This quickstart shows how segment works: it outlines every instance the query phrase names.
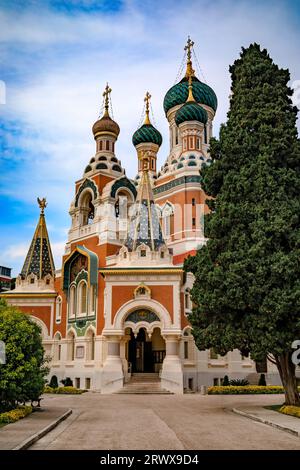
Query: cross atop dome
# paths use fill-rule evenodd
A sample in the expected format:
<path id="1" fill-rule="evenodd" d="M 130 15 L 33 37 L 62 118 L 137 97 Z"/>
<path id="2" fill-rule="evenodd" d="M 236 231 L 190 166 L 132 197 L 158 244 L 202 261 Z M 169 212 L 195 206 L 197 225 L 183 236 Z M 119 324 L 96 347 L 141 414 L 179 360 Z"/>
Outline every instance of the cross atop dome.
<path id="1" fill-rule="evenodd" d="M 151 124 L 149 117 L 149 112 L 150 102 L 151 96 L 149 92 L 147 90 L 144 100 L 146 106 L 145 113 L 145 119 L 144 124 L 148 125 Z"/>
<path id="2" fill-rule="evenodd" d="M 107 82 L 105 89 L 103 93 L 105 109 L 104 116 L 109 116 L 109 104 L 110 94 L 112 91 Z"/>
<path id="3" fill-rule="evenodd" d="M 189 35 L 188 38 L 186 46 L 184 48 L 185 51 L 187 51 L 187 64 L 186 73 L 185 75 L 188 79 L 191 75 L 192 78 L 195 74 L 195 72 L 192 66 L 192 62 L 191 58 L 192 52 L 192 48 L 194 44 L 194 42 L 190 39 Z"/>

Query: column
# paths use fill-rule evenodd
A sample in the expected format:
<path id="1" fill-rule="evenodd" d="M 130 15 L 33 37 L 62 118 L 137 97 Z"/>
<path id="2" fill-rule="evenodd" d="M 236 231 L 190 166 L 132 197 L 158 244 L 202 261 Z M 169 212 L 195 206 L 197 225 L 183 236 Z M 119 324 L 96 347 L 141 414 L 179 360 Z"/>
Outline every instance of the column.
<path id="1" fill-rule="evenodd" d="M 120 355 L 120 342 L 121 338 L 118 336 L 106 336 L 107 346 L 107 356 L 103 366 L 102 376 L 102 380 L 101 393 L 108 394 L 113 393 L 119 390 L 123 387 L 123 382 L 124 376 L 122 362 Z"/>
<path id="2" fill-rule="evenodd" d="M 166 389 L 176 394 L 183 394 L 183 372 L 181 360 L 179 354 L 179 345 L 180 335 L 166 335 L 164 338 L 166 342 L 166 355 L 162 366 L 161 381 L 161 386 Z"/>

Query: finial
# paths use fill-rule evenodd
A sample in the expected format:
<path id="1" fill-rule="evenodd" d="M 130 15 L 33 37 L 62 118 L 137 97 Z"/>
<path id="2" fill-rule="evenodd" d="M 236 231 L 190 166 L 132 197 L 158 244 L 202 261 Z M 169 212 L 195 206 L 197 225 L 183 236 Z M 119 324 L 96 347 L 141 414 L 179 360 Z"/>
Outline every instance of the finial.
<path id="1" fill-rule="evenodd" d="M 46 198 L 40 199 L 38 196 L 37 201 L 38 201 L 39 207 L 41 210 L 41 214 L 44 214 L 44 209 L 45 209 L 47 205 L 46 200 Z"/>
<path id="2" fill-rule="evenodd" d="M 193 70 L 192 66 L 191 53 L 194 42 L 190 39 L 189 35 L 188 38 L 186 46 L 184 48 L 185 51 L 187 51 L 187 64 L 186 73 L 185 75 L 188 79 L 190 76 L 194 76 L 195 71 Z"/>
<path id="3" fill-rule="evenodd" d="M 149 117 L 149 109 L 151 96 L 148 90 L 145 96 L 144 101 L 146 104 L 145 114 L 146 113 L 144 124 L 148 125 L 151 124 Z"/>
<path id="4" fill-rule="evenodd" d="M 188 79 L 188 84 L 189 82 L 188 89 L 188 95 L 187 102 L 194 102 L 196 101 L 193 95 L 192 86 L 192 75 L 190 75 Z"/>
<path id="5" fill-rule="evenodd" d="M 103 95 L 105 102 L 105 109 L 104 116 L 109 116 L 109 96 L 112 90 L 107 83 L 105 89 L 104 93 L 103 91 Z"/>

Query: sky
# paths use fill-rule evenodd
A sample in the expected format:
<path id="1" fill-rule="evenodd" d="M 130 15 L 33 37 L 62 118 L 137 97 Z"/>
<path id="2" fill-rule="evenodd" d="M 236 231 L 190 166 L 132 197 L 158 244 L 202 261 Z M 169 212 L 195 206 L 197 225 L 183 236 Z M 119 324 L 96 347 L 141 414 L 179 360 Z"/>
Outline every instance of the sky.
<path id="1" fill-rule="evenodd" d="M 131 139 L 140 122 L 145 92 L 150 91 L 155 124 L 162 134 L 164 141 L 158 155 L 158 166 L 163 164 L 168 154 L 168 128 L 163 109 L 163 99 L 166 92 L 175 82 L 181 64 L 188 35 L 192 38 L 200 67 L 196 72 L 199 78 L 209 84 L 217 94 L 219 104 L 214 123 L 214 135 L 218 136 L 220 124 L 225 121 L 229 103 L 230 83 L 229 67 L 239 55 L 241 47 L 256 42 L 267 49 L 273 59 L 280 67 L 289 68 L 291 75 L 291 84 L 295 89 L 294 103 L 300 107 L 300 66 L 299 55 L 300 33 L 300 2 L 296 0 L 173 0 L 116 0 L 0 0 L 0 265 L 11 267 L 15 277 L 20 272 L 39 217 L 37 197 L 47 197 L 46 220 L 56 266 L 59 270 L 71 220 L 68 212 L 74 193 L 74 182 L 82 177 L 84 169 L 95 152 L 95 145 L 91 129 L 101 110 L 102 94 L 107 81 L 110 85 L 114 117 L 121 129 L 115 151 L 129 177 L 136 176 L 137 158 Z"/>

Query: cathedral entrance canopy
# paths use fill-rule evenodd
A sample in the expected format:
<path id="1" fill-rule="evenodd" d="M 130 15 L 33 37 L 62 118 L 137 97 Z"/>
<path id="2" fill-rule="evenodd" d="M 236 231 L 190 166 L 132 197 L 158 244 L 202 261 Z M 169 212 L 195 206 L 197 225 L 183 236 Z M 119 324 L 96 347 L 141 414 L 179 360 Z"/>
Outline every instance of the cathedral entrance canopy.
<path id="1" fill-rule="evenodd" d="M 98 258 L 96 254 L 83 246 L 77 245 L 75 249 L 64 262 L 63 267 L 62 275 L 63 283 L 63 289 L 66 290 L 68 289 L 71 282 L 73 281 L 72 277 L 74 269 L 77 272 L 83 269 L 88 272 L 88 286 L 92 285 L 96 286 L 98 281 Z"/>

